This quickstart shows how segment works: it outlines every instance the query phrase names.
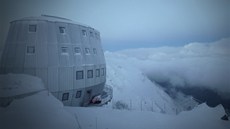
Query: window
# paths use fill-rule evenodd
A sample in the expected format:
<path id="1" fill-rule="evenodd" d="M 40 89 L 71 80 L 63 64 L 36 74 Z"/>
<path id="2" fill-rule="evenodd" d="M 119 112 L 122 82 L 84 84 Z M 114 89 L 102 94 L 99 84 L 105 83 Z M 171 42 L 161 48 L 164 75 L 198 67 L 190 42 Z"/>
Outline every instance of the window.
<path id="1" fill-rule="evenodd" d="M 81 52 L 81 51 L 80 47 L 74 47 L 74 53 L 76 54 L 80 54 Z"/>
<path id="2" fill-rule="evenodd" d="M 88 56 L 90 53 L 90 49 L 89 48 L 85 48 L 85 52 Z"/>
<path id="3" fill-rule="evenodd" d="M 87 73 L 87 78 L 93 78 L 93 70 L 88 70 Z"/>
<path id="4" fill-rule="evenodd" d="M 99 39 L 100 39 L 100 35 L 97 33 L 95 33 L 96 38 Z"/>
<path id="5" fill-rule="evenodd" d="M 69 93 L 63 93 L 62 97 L 62 101 L 64 101 L 68 100 L 69 96 Z"/>
<path id="6" fill-rule="evenodd" d="M 65 27 L 59 27 L 59 31 L 61 34 L 65 34 Z"/>
<path id="7" fill-rule="evenodd" d="M 105 69 L 103 68 L 101 68 L 101 76 L 104 76 L 105 74 Z"/>
<path id="8" fill-rule="evenodd" d="M 86 30 L 82 30 L 82 34 L 85 38 L 87 35 L 87 34 Z"/>
<path id="9" fill-rule="evenodd" d="M 76 80 L 78 80 L 83 79 L 84 74 L 83 76 L 83 70 L 81 71 L 76 71 Z"/>
<path id="10" fill-rule="evenodd" d="M 90 31 L 90 37 L 94 37 L 93 33 L 94 32 Z"/>
<path id="11" fill-rule="evenodd" d="M 100 75 L 100 69 L 96 69 L 96 77 L 99 77 Z"/>
<path id="12" fill-rule="evenodd" d="M 97 52 L 96 48 L 93 48 L 93 53 L 96 54 L 97 54 Z"/>
<path id="13" fill-rule="evenodd" d="M 76 96 L 76 98 L 80 98 L 81 96 L 82 91 L 77 91 L 76 94 L 75 98 Z"/>
<path id="14" fill-rule="evenodd" d="M 29 25 L 29 32 L 36 32 L 37 26 L 35 25 Z"/>
<path id="15" fill-rule="evenodd" d="M 61 47 L 61 53 L 68 53 L 68 47 Z"/>
<path id="16" fill-rule="evenodd" d="M 27 46 L 27 54 L 35 54 L 35 46 Z"/>

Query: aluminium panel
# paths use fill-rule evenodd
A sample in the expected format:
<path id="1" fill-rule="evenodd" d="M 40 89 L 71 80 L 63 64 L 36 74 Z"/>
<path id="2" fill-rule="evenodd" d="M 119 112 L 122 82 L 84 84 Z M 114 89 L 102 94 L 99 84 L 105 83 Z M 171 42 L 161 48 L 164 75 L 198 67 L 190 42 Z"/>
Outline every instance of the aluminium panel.
<path id="1" fill-rule="evenodd" d="M 5 60 L 5 66 L 9 68 L 10 67 L 14 67 L 18 64 L 15 64 L 15 59 L 16 55 L 15 50 L 16 52 L 16 45 L 10 45 L 12 44 L 6 46 L 8 49 L 9 50 L 5 53 L 3 53 L 7 55 L 4 55 L 8 58 L 5 58 L 4 62 Z"/>
<path id="2" fill-rule="evenodd" d="M 27 42 L 25 43 L 30 44 L 35 44 L 36 42 L 37 37 L 37 33 L 38 29 L 36 32 L 29 32 L 28 27 L 29 29 L 29 25 L 37 25 L 37 21 L 28 21 L 27 27 L 25 28 L 27 28 L 27 32 L 23 34 L 26 35 L 27 35 Z"/>
<path id="3" fill-rule="evenodd" d="M 58 98 L 61 102 L 62 101 L 63 104 L 66 105 L 71 105 L 73 94 L 73 90 L 67 90 L 65 91 L 60 91 L 58 94 Z M 62 100 L 63 94 L 66 94 L 64 93 L 68 93 L 68 100 Z"/>
<path id="4" fill-rule="evenodd" d="M 25 60 L 25 56 L 26 46 L 25 44 L 18 44 L 17 46 L 16 44 L 16 48 L 15 55 L 16 53 L 15 60 L 15 64 L 16 66 L 14 67 L 23 69 Z"/>
<path id="5" fill-rule="evenodd" d="M 36 67 L 39 68 L 47 68 L 48 66 L 48 58 L 47 54 L 48 56 L 47 45 L 45 44 L 37 44 L 35 48 L 36 56 Z"/>
<path id="6" fill-rule="evenodd" d="M 67 23 L 63 23 L 57 22 L 55 23 L 56 25 L 56 30 L 57 40 L 59 44 L 68 43 L 70 44 L 71 40 L 70 42 L 69 34 L 68 25 Z M 61 33 L 60 27 L 63 27 L 64 29 Z"/>
<path id="7" fill-rule="evenodd" d="M 84 88 L 85 86 L 85 70 L 83 66 L 75 66 L 73 72 L 73 83 L 74 81 L 73 89 L 75 89 Z M 77 79 L 77 76 L 76 78 L 77 74 L 76 76 L 77 72 L 78 71 L 83 71 L 83 78 L 81 79 Z"/>
<path id="8" fill-rule="evenodd" d="M 35 53 L 29 54 L 29 52 L 28 54 L 26 49 L 25 51 L 25 57 L 24 68 L 35 68 L 36 66 L 36 47 L 35 49 Z M 31 45 L 34 46 L 36 45 Z"/>
<path id="9" fill-rule="evenodd" d="M 70 53 L 70 49 L 72 49 L 68 46 L 59 46 L 59 66 L 62 66 L 60 67 L 64 66 L 65 67 L 70 66 L 70 59 L 71 61 Z"/>
<path id="10" fill-rule="evenodd" d="M 45 21 L 38 21 L 37 24 L 37 29 L 36 33 L 37 33 L 36 41 L 37 45 L 46 45 L 47 43 L 47 37 L 48 33 L 47 35 L 48 27 L 47 22 Z"/>
<path id="11" fill-rule="evenodd" d="M 43 82 L 46 88 L 47 88 L 48 76 L 48 68 L 36 68 L 36 76 L 40 78 L 40 80 L 41 78 Z"/>
<path id="12" fill-rule="evenodd" d="M 84 66 L 85 68 L 85 87 L 90 87 L 94 85 L 95 85 L 95 76 L 94 76 L 91 78 L 88 77 L 87 73 L 90 69 L 91 70 L 93 71 L 93 75 L 94 75 L 95 69 L 94 70 L 94 65 L 90 65 L 92 66 Z"/>
<path id="13" fill-rule="evenodd" d="M 47 22 L 47 40 L 48 44 L 57 44 L 58 43 L 57 40 L 57 34 L 55 33 L 57 33 L 56 29 L 56 25 L 52 22 Z"/>
<path id="14" fill-rule="evenodd" d="M 82 106 L 83 96 L 84 98 L 84 92 L 85 92 L 84 88 L 79 88 L 74 90 L 73 91 L 73 95 L 71 105 L 74 106 Z M 80 97 L 77 97 L 78 90 L 80 93 Z"/>
<path id="15" fill-rule="evenodd" d="M 80 29 L 79 25 L 71 24 L 68 25 L 70 40 L 71 38 L 71 43 L 74 44 L 80 44 L 81 42 L 81 37 L 80 36 L 81 32 L 80 34 Z"/>
<path id="16" fill-rule="evenodd" d="M 74 45 L 72 46 L 73 56 L 73 65 L 78 66 L 82 65 L 84 62 L 83 55 L 83 51 L 81 46 L 79 45 Z M 79 53 L 76 52 L 75 48 L 79 48 Z"/>
<path id="17" fill-rule="evenodd" d="M 18 21 L 17 24 L 18 27 L 16 31 L 17 31 L 17 42 L 18 44 L 25 43 L 27 40 L 28 26 L 27 22 L 22 21 Z"/>
<path id="18" fill-rule="evenodd" d="M 48 56 L 48 67 L 55 67 L 59 66 L 59 57 L 58 48 L 57 44 L 48 44 L 47 46 L 48 52 L 47 50 L 48 55 L 45 56 Z"/>
<path id="19" fill-rule="evenodd" d="M 58 68 L 56 67 L 49 67 L 48 70 L 48 87 L 47 87 L 50 92 L 58 92 L 59 91 L 58 82 L 58 74 L 59 76 L 58 72 Z"/>
<path id="20" fill-rule="evenodd" d="M 59 67 L 59 75 L 58 73 L 59 79 L 58 77 L 59 89 L 60 91 L 71 90 L 73 90 L 73 67 Z"/>
<path id="21" fill-rule="evenodd" d="M 16 22 L 11 22 L 8 33 L 6 41 L 6 43 L 15 42 L 17 38 L 17 35 L 16 30 L 17 32 L 16 27 Z"/>

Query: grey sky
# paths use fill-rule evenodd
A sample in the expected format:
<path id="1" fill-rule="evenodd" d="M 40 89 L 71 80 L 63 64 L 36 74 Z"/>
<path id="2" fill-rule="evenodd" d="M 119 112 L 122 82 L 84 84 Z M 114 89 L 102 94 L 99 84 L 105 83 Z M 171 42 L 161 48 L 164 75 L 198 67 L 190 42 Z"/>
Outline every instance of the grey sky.
<path id="1" fill-rule="evenodd" d="M 207 42 L 230 36 L 230 0 L 112 0 L 55 0 L 2 0 L 1 8 L 3 13 L 1 20 L 3 26 L 1 39 L 2 43 L 8 29 L 8 22 L 14 19 L 29 16 L 44 14 L 54 15 L 68 18 L 91 26 L 97 29 L 101 32 L 103 47 L 108 50 L 116 50 L 128 48 L 146 47 L 165 46 L 165 45 L 172 46 L 177 46 L 192 42 L 198 41 Z"/>

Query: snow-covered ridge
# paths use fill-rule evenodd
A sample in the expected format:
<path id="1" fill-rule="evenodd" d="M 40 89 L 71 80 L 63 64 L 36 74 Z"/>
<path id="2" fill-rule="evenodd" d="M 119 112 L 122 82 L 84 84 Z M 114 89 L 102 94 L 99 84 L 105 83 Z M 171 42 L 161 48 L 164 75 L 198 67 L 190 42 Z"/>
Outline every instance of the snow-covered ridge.
<path id="1" fill-rule="evenodd" d="M 120 53 L 114 53 L 106 52 L 105 54 L 107 65 L 107 84 L 113 86 L 113 99 L 111 104 L 113 108 L 123 109 L 149 111 L 165 113 L 170 114 L 176 114 L 184 110 L 190 109 L 197 105 L 195 101 L 189 97 L 177 95 L 177 99 L 181 101 L 180 102 L 173 99 L 161 88 L 156 84 L 150 80 L 144 72 L 138 67 L 136 63 L 140 61 L 138 59 L 119 54 Z"/>

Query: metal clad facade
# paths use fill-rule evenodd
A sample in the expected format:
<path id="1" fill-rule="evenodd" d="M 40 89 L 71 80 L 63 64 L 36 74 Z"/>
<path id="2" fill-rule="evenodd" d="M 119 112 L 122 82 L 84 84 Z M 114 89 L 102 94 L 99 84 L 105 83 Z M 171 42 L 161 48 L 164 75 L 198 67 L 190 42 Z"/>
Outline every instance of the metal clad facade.
<path id="1" fill-rule="evenodd" d="M 58 45 L 54 44 L 49 44 L 47 45 L 48 49 L 47 47 L 48 51 L 47 49 L 48 55 L 48 67 L 55 67 L 59 66 L 59 56 L 58 49 Z"/>
<path id="2" fill-rule="evenodd" d="M 15 45 L 17 46 L 16 49 L 15 53 L 16 55 L 20 55 L 22 56 L 17 56 L 17 58 L 15 58 L 15 64 L 16 64 L 18 65 L 14 67 L 16 67 L 22 70 L 23 70 L 24 66 L 25 58 L 26 45 L 25 44 L 21 44 L 19 45 Z"/>
<path id="3" fill-rule="evenodd" d="M 48 72 L 47 68 L 36 68 L 36 76 L 42 79 L 45 86 L 47 86 L 48 80 Z"/>
<path id="4" fill-rule="evenodd" d="M 69 20 L 53 17 L 42 16 L 40 17 L 29 17 L 13 21 L 11 24 L 3 53 L 2 53 L 0 73 L 22 73 L 36 76 L 42 79 L 47 89 L 56 97 L 66 105 L 75 105 L 73 106 L 88 104 L 92 98 L 102 92 L 106 80 L 105 73 L 102 77 L 102 69 L 105 69 L 105 62 L 100 40 L 100 36 L 99 32 L 90 27 L 74 23 Z"/>
<path id="5" fill-rule="evenodd" d="M 56 29 L 57 39 L 58 43 L 70 43 L 69 32 L 67 23 L 64 23 L 56 22 Z M 61 33 L 61 28 L 65 28 L 62 30 L 65 32 Z"/>
<path id="6" fill-rule="evenodd" d="M 38 43 L 35 48 L 36 56 L 36 67 L 39 68 L 47 68 L 48 66 L 48 58 L 47 54 L 48 56 L 47 45 L 45 44 Z"/>
<path id="7" fill-rule="evenodd" d="M 73 71 L 72 73 L 73 69 L 70 67 L 61 67 L 60 69 L 59 67 L 59 72 L 58 76 L 59 76 L 58 80 L 59 84 L 59 89 L 60 91 L 71 90 L 73 89 Z"/>
<path id="8" fill-rule="evenodd" d="M 73 44 L 80 44 L 81 41 L 80 38 L 81 40 L 80 35 L 80 29 L 78 25 L 69 24 L 68 30 L 69 28 L 69 33 L 72 45 Z"/>
<path id="9" fill-rule="evenodd" d="M 48 83 L 47 87 L 48 85 L 47 89 L 51 92 L 58 92 L 59 91 L 58 82 L 58 77 L 59 73 L 58 72 L 58 68 L 56 67 L 51 67 L 49 68 L 48 69 Z"/>
<path id="10" fill-rule="evenodd" d="M 56 29 L 56 24 L 54 24 L 51 22 L 46 22 L 47 26 L 47 31 L 46 36 L 47 34 L 47 40 L 48 44 L 57 44 L 57 36 L 56 31 L 57 27 Z"/>

